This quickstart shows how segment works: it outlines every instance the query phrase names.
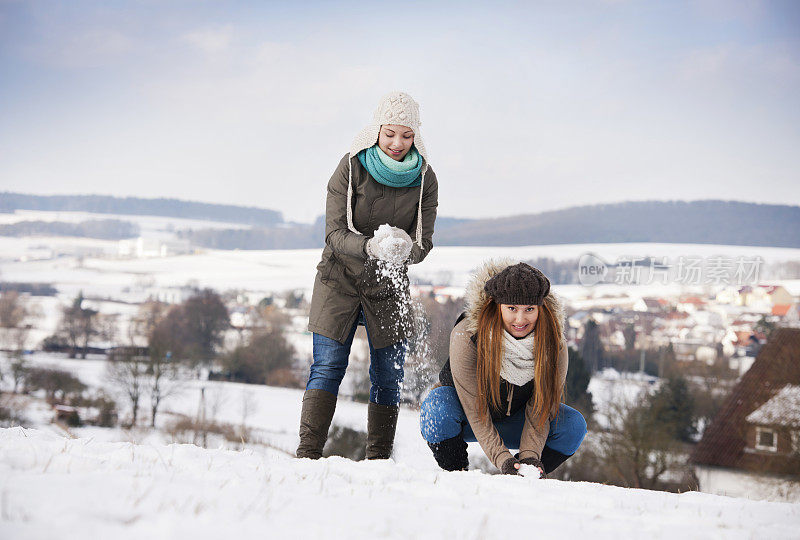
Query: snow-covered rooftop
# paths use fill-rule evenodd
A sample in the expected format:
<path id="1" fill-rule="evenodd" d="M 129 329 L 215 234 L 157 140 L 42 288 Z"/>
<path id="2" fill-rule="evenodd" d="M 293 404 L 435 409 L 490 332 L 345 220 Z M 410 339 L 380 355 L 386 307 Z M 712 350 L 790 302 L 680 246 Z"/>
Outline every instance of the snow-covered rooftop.
<path id="1" fill-rule="evenodd" d="M 747 421 L 754 424 L 771 425 L 778 425 L 792 427 L 800 427 L 800 386 L 794 385 L 785 385 L 778 393 L 749 415 L 747 417 Z"/>

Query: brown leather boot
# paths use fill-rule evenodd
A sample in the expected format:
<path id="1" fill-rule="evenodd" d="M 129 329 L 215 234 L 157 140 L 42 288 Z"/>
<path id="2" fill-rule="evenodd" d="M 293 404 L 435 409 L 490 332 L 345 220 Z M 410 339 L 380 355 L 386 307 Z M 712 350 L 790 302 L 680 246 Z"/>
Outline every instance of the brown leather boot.
<path id="1" fill-rule="evenodd" d="M 320 459 L 322 454 L 328 435 L 328 431 L 335 411 L 337 396 L 327 391 L 316 389 L 305 390 L 303 398 L 299 432 L 300 442 L 296 452 L 298 458 Z"/>
<path id="2" fill-rule="evenodd" d="M 393 406 L 382 405 L 370 402 L 368 406 L 367 438 L 366 455 L 366 459 L 389 459 L 392 453 L 393 443 L 395 436 L 399 407 Z"/>

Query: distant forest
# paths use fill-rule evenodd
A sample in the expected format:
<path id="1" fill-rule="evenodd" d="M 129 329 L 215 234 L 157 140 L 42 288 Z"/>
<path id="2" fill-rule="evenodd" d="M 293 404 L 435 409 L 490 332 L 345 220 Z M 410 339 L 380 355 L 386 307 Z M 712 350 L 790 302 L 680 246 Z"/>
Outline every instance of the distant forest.
<path id="1" fill-rule="evenodd" d="M 325 216 L 319 216 L 313 225 L 301 224 L 286 224 L 272 228 L 235 229 L 222 230 L 218 229 L 185 230 L 177 232 L 180 237 L 186 239 L 195 245 L 212 249 L 238 249 L 249 250 L 286 249 L 307 249 L 324 247 L 325 239 Z M 437 227 L 446 228 L 469 222 L 472 220 L 441 217 L 437 219 Z"/>
<path id="2" fill-rule="evenodd" d="M 253 250 L 280 249 L 305 249 L 318 248 L 324 245 L 325 226 L 323 217 L 319 217 L 313 225 L 301 224 L 293 224 L 284 226 L 267 228 L 237 229 L 214 229 L 184 230 L 178 231 L 179 237 L 187 240 L 194 245 L 212 249 L 230 249 Z"/>
<path id="3" fill-rule="evenodd" d="M 578 207 L 535 214 L 493 219 L 468 220 L 441 217 L 437 219 L 433 244 L 439 246 L 514 246 L 593 243 L 656 242 L 785 247 L 800 248 L 800 207 L 709 200 L 692 202 L 630 202 Z M 321 217 L 314 226 L 298 225 L 262 230 L 206 230 L 187 232 L 184 236 L 197 245 L 219 249 L 276 249 L 321 247 L 324 243 L 324 223 Z"/>
<path id="4" fill-rule="evenodd" d="M 104 214 L 137 215 L 159 216 L 242 224 L 263 227 L 269 227 L 283 222 L 283 214 L 277 211 L 253 207 L 204 203 L 165 198 L 152 199 L 129 197 L 124 198 L 95 195 L 66 195 L 44 196 L 2 192 L 0 196 L 0 212 L 10 213 L 17 209 L 28 210 L 86 212 Z"/>
<path id="5" fill-rule="evenodd" d="M 742 202 L 707 200 L 694 202 L 666 201 L 629 202 L 576 207 L 530 215 L 478 220 L 437 231 L 434 240 L 437 245 L 483 246 L 513 246 L 559 244 L 639 242 L 712 244 L 787 247 L 800 248 L 800 206 L 758 204 Z"/>
<path id="6" fill-rule="evenodd" d="M 80 237 L 110 240 L 117 240 L 137 237 L 140 231 L 139 226 L 131 222 L 116 220 L 90 220 L 77 223 L 61 222 L 25 221 L 9 224 L 0 224 L 0 236 L 11 236 L 15 237 L 32 236 L 57 236 Z"/>

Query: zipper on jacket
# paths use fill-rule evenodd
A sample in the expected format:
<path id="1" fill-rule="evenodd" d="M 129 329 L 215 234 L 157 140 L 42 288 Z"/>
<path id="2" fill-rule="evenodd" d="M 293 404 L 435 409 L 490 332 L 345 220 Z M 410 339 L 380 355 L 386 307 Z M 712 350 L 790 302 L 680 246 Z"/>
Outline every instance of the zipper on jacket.
<path id="1" fill-rule="evenodd" d="M 508 385 L 509 386 L 508 399 L 508 406 L 506 415 L 510 417 L 511 411 L 512 402 L 513 394 L 513 386 L 510 382 Z"/>

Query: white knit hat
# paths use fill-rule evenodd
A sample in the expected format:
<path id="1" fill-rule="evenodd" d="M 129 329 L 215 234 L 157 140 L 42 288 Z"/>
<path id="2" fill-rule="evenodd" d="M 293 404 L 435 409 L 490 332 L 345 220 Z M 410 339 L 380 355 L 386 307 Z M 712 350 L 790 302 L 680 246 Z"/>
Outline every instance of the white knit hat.
<path id="1" fill-rule="evenodd" d="M 382 97 L 373 115 L 373 121 L 368 125 L 355 137 L 349 152 L 350 166 L 347 199 L 347 221 L 349 230 L 356 233 L 361 234 L 353 225 L 352 212 L 352 161 L 360 151 L 370 148 L 377 143 L 381 126 L 386 124 L 407 126 L 414 131 L 414 145 L 424 160 L 421 175 L 420 196 L 418 206 L 418 215 L 416 231 L 416 243 L 422 248 L 422 195 L 424 188 L 424 177 L 428 167 L 428 156 L 419 127 L 421 124 L 418 104 L 409 94 L 399 91 L 394 91 Z"/>

